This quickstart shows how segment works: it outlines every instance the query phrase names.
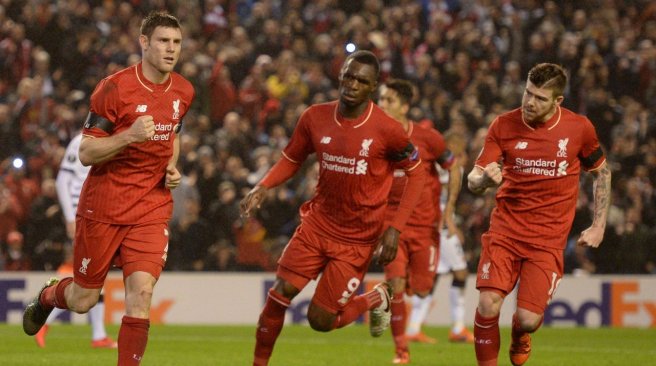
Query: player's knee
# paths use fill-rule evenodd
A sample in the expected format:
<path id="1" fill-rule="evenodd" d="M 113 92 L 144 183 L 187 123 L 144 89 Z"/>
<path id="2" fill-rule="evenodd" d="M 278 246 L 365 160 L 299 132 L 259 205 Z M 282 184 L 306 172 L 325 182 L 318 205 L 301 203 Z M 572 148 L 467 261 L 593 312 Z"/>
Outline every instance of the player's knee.
<path id="1" fill-rule="evenodd" d="M 334 329 L 333 324 L 334 326 L 334 319 L 328 319 L 320 317 L 308 317 L 309 323 L 312 329 L 316 331 L 323 332 L 328 332 Z"/>
<path id="2" fill-rule="evenodd" d="M 76 300 L 73 305 L 69 304 L 69 309 L 77 313 L 82 314 L 87 313 L 92 307 L 96 305 L 98 299 L 97 295 L 88 293 L 76 298 Z"/>
<path id="3" fill-rule="evenodd" d="M 394 294 L 395 293 L 401 293 L 405 291 L 406 286 L 406 282 L 404 278 L 399 277 L 395 277 L 391 279 L 390 278 L 389 282 L 392 286 Z"/>
<path id="4" fill-rule="evenodd" d="M 490 317 L 498 315 L 500 311 L 501 306 L 503 302 L 503 298 L 498 294 L 494 292 L 489 291 L 485 291 L 480 294 L 479 298 L 478 307 L 478 312 L 482 315 L 486 317 Z"/>
<path id="5" fill-rule="evenodd" d="M 431 291 L 429 290 L 421 290 L 419 291 L 413 290 L 414 294 L 418 296 L 418 297 L 422 299 L 427 297 L 427 296 L 431 294 Z"/>
<path id="6" fill-rule="evenodd" d="M 467 276 L 468 274 L 466 270 L 461 270 L 463 271 L 456 271 L 453 273 L 452 286 L 455 287 L 460 288 L 464 288 L 466 284 Z"/>
<path id="7" fill-rule="evenodd" d="M 291 301 L 301 290 L 298 289 L 288 282 L 280 278 L 278 278 L 273 286 L 273 290 L 287 299 Z"/>
<path id="8" fill-rule="evenodd" d="M 149 305 L 152 298 L 153 292 L 153 288 L 149 286 L 143 286 L 133 291 L 131 295 L 136 298 L 139 302 L 147 302 Z"/>
<path id="9" fill-rule="evenodd" d="M 522 312 L 523 311 L 518 311 L 517 315 L 517 319 L 520 327 L 523 331 L 528 332 L 533 332 L 538 329 L 541 325 L 543 316 L 542 314 L 538 314 L 531 312 L 526 311 Z"/>
<path id="10" fill-rule="evenodd" d="M 307 315 L 309 324 L 313 330 L 321 332 L 329 332 L 335 328 L 335 315 L 331 314 L 324 310 L 318 307 L 311 304 L 308 309 L 308 313 Z"/>

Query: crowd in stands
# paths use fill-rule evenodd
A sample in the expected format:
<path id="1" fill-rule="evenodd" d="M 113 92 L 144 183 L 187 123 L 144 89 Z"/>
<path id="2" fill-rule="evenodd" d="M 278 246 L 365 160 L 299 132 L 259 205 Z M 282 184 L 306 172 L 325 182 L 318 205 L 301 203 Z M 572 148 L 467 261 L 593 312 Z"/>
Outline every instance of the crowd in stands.
<path id="1" fill-rule="evenodd" d="M 66 144 L 79 131 L 87 115 L 89 96 L 100 79 L 140 60 L 138 37 L 141 18 L 151 10 L 167 10 L 180 18 L 185 36 L 178 72 L 192 82 L 198 96 L 184 121 L 179 166 L 184 175 L 182 185 L 174 191 L 175 206 L 172 220 L 167 270 L 269 270 L 298 223 L 297 207 L 313 194 L 319 167 L 311 161 L 289 183 L 272 191 L 256 217 L 245 220 L 239 218 L 238 202 L 279 157 L 299 116 L 308 105 L 336 99 L 339 68 L 347 54 L 346 44 L 375 52 L 381 61 L 381 81 L 391 77 L 409 79 L 417 85 L 418 95 L 410 112 L 413 120 L 431 123 L 442 133 L 459 134 L 469 142 L 465 173 L 470 170 L 492 117 L 520 106 L 527 70 L 539 61 L 563 64 L 571 78 L 563 105 L 593 120 L 613 173 L 613 197 L 605 239 L 598 251 L 575 246 L 577 234 L 591 223 L 592 191 L 582 192 L 566 256 L 567 273 L 656 273 L 656 85 L 656 2 L 645 0 L 544 1 L 540 0 L 191 0 L 69 1 L 2 0 L 0 8 L 0 270 L 55 270 L 63 258 L 63 249 L 69 242 L 53 184 Z M 475 196 L 463 188 L 457 207 L 458 220 L 465 234 L 467 259 L 474 270 L 480 249 L 480 235 L 486 230 L 495 195 Z"/>

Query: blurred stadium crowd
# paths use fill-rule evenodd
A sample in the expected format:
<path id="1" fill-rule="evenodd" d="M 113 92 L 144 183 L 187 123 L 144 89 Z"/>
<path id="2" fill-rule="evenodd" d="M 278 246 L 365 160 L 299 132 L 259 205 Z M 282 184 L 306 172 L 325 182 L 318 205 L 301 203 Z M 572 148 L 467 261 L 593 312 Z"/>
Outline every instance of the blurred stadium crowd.
<path id="1" fill-rule="evenodd" d="M 69 242 L 53 183 L 67 142 L 78 132 L 88 112 L 88 100 L 94 86 L 102 78 L 140 60 L 139 27 L 143 15 L 154 9 L 167 10 L 181 19 L 185 38 L 178 71 L 194 84 L 198 97 L 184 121 L 180 165 L 184 175 L 182 186 L 174 191 L 175 206 L 172 222 L 167 270 L 270 270 L 297 223 L 297 207 L 313 193 L 319 167 L 311 162 L 288 184 L 273 191 L 255 219 L 239 220 L 238 201 L 279 157 L 301 112 L 310 104 L 337 99 L 337 77 L 348 43 L 375 52 L 381 60 L 383 81 L 391 76 L 415 81 L 419 92 L 410 115 L 417 121 L 429 121 L 443 133 L 459 134 L 469 143 L 465 174 L 480 150 L 487 126 L 498 113 L 520 106 L 527 70 L 538 62 L 557 62 L 567 69 L 571 79 L 563 106 L 588 116 L 595 125 L 613 172 L 613 201 L 604 243 L 599 250 L 591 251 L 575 247 L 576 235 L 591 222 L 591 192 L 582 192 L 566 258 L 567 273 L 656 273 L 656 192 L 656 2 L 645 0 L 542 1 L 538 0 L 316 0 L 188 0 L 80 1 L 0 0 L 0 270 L 54 270 L 62 260 L 64 246 Z M 471 270 L 477 265 L 481 234 L 486 230 L 494 194 L 476 197 L 463 188 L 457 208 Z"/>

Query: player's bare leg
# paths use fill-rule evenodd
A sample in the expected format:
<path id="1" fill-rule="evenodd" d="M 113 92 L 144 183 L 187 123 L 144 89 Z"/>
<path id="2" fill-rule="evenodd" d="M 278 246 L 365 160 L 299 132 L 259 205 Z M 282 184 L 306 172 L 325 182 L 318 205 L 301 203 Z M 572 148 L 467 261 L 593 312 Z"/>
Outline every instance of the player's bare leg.
<path id="1" fill-rule="evenodd" d="M 523 365 L 529 358 L 531 350 L 531 339 L 530 334 L 537 330 L 541 326 L 543 318 L 543 314 L 538 314 L 519 307 L 513 317 L 511 334 L 512 340 L 509 352 L 511 363 L 515 366 Z"/>
<path id="2" fill-rule="evenodd" d="M 150 323 L 149 318 L 149 311 L 154 287 L 157 280 L 149 273 L 140 271 L 136 271 L 128 276 L 125 280 L 126 302 L 125 300 L 126 313 L 122 320 L 118 338 L 118 364 L 122 366 L 135 365 L 139 365 L 143 357 L 146 348 Z"/>
<path id="3" fill-rule="evenodd" d="M 82 314 L 88 312 L 90 308 L 96 304 L 101 289 L 85 289 L 74 283 L 72 277 L 68 277 L 61 280 L 52 277 L 44 286 L 39 293 L 28 305 L 25 310 L 23 317 L 23 327 L 26 334 L 31 335 L 35 335 L 42 327 L 45 323 L 49 315 L 55 307 L 62 309 L 67 309 Z"/>
<path id="4" fill-rule="evenodd" d="M 476 358 L 479 366 L 496 366 L 498 361 L 498 355 L 500 346 L 499 317 L 501 307 L 504 299 L 500 293 L 493 289 L 481 288 L 480 290 L 478 307 L 475 316 L 475 325 L 474 329 Z"/>

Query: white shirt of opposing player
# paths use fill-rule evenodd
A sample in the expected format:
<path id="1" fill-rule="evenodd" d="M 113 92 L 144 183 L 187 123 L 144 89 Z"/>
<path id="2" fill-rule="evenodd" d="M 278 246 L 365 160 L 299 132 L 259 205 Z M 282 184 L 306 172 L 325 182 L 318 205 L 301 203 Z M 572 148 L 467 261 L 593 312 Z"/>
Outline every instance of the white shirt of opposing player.
<path id="1" fill-rule="evenodd" d="M 74 221 L 82 187 L 91 167 L 82 165 L 79 158 L 79 147 L 83 135 L 79 134 L 69 142 L 56 179 L 56 187 L 59 201 L 63 211 L 65 218 L 67 222 Z"/>
<path id="2" fill-rule="evenodd" d="M 454 271 L 462 270 L 467 268 L 467 264 L 465 259 L 463 247 L 457 235 L 448 236 L 448 231 L 444 227 L 440 231 L 440 258 L 437 273 L 442 274 L 448 273 Z M 445 206 L 448 199 L 448 187 L 447 190 L 449 179 L 449 171 L 441 168 L 438 163 L 436 165 L 439 175 L 440 182 L 443 188 L 441 192 L 440 203 L 440 209 L 444 212 Z"/>

